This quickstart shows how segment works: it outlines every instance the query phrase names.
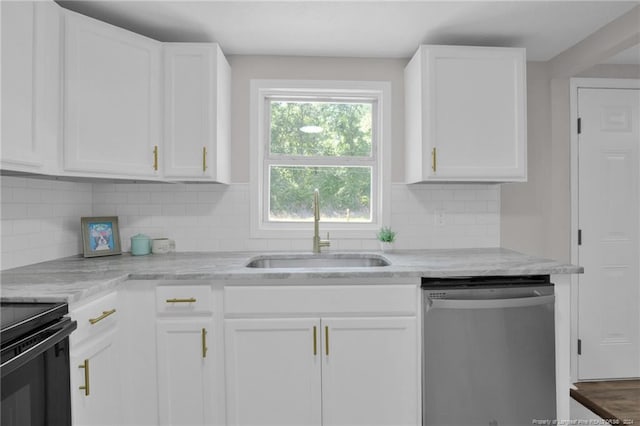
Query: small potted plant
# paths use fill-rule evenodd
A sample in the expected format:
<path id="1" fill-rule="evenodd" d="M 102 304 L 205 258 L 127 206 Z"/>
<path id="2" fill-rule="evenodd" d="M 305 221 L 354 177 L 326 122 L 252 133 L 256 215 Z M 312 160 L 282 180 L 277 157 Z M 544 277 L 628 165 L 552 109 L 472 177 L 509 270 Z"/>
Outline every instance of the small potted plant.
<path id="1" fill-rule="evenodd" d="M 387 251 L 393 249 L 393 244 L 395 240 L 396 234 L 390 227 L 382 226 L 377 234 L 377 238 L 380 242 L 382 251 Z"/>

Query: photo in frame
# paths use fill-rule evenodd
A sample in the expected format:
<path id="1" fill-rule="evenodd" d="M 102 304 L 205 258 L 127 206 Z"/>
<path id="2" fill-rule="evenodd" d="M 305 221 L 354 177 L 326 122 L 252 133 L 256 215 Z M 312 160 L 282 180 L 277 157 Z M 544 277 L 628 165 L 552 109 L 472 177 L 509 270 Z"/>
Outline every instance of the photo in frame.
<path id="1" fill-rule="evenodd" d="M 83 245 L 84 257 L 93 257 L 114 255 L 121 254 L 121 246 L 118 222 L 118 217 L 82 217 L 81 222 Z"/>

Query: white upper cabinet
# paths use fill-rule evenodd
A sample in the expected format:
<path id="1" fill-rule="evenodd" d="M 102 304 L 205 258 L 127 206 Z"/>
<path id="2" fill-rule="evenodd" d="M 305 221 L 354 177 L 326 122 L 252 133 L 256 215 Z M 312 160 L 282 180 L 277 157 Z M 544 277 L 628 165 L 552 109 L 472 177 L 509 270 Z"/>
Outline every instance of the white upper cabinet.
<path id="1" fill-rule="evenodd" d="M 54 173 L 57 169 L 57 148 L 60 132 L 59 104 L 60 100 L 60 42 L 61 8 L 53 2 L 25 2 L 1 2 L 2 20 L 2 110 L 1 135 L 2 139 L 0 160 L 2 170 L 39 173 Z"/>
<path id="2" fill-rule="evenodd" d="M 422 45 L 405 69 L 405 97 L 406 179 L 407 183 L 430 181 L 503 182 L 517 182 L 526 181 L 526 69 L 525 50 L 520 48 L 507 48 Z"/>
<path id="3" fill-rule="evenodd" d="M 218 45 L 211 43 L 164 43 L 164 94 L 165 98 L 164 145 L 164 176 L 170 179 L 204 181 L 213 181 L 227 183 L 229 179 L 229 122 L 230 100 L 230 67 Z"/>
<path id="4" fill-rule="evenodd" d="M 161 105 L 160 76 L 162 43 L 70 11 L 65 11 L 65 37 L 64 146 L 63 165 L 65 174 L 130 178 L 153 178 L 159 174 L 161 147 L 161 127 L 160 123 Z"/>

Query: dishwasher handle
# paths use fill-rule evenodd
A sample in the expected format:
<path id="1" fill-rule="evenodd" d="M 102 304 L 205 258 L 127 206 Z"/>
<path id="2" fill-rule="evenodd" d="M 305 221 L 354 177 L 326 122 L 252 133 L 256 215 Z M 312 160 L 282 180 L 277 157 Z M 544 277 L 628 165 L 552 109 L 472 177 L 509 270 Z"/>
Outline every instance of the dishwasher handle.
<path id="1" fill-rule="evenodd" d="M 443 308 L 448 309 L 498 309 L 537 306 L 554 303 L 555 295 L 545 295 L 543 296 L 538 296 L 519 298 L 489 299 L 434 299 L 428 298 L 428 302 L 431 309 Z"/>

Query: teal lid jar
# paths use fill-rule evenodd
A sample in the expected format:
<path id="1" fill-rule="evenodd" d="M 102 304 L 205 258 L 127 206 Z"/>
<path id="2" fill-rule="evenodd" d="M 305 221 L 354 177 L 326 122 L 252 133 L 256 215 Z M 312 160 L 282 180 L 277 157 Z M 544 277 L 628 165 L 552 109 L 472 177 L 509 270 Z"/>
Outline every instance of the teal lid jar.
<path id="1" fill-rule="evenodd" d="M 142 255 L 147 255 L 151 253 L 151 240 L 148 236 L 141 234 L 137 234 L 131 238 L 131 254 L 135 256 Z"/>

